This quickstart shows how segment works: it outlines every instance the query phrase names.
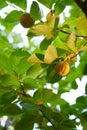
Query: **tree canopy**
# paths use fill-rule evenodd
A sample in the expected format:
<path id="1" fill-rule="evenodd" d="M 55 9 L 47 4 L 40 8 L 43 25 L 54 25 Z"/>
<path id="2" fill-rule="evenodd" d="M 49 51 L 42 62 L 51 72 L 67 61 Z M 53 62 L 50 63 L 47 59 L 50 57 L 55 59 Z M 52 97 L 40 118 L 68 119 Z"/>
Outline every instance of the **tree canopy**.
<path id="1" fill-rule="evenodd" d="M 76 81 L 77 78 L 81 79 L 87 75 L 87 0 L 37 0 L 33 1 L 25 0 L 0 0 L 0 8 L 1 12 L 0 21 L 0 118 L 7 116 L 7 120 L 4 126 L 0 123 L 0 130 L 49 130 L 77 130 L 79 125 L 85 130 L 87 130 L 87 84 L 85 87 L 85 93 L 76 99 L 76 103 L 71 105 L 65 100 L 60 96 L 63 94 L 73 89 L 75 90 L 79 87 Z M 25 31 L 25 33 L 19 33 L 17 31 L 13 31 L 16 29 Z M 76 62 L 80 61 L 77 67 Z M 49 10 L 46 13 L 45 9 Z M 26 38 L 26 40 L 23 39 Z"/>

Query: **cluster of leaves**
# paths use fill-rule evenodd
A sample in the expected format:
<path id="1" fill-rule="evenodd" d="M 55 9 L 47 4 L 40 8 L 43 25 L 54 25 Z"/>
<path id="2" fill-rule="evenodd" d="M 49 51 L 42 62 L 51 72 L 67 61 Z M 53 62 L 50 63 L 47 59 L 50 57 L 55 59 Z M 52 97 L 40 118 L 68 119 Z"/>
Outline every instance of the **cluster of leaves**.
<path id="1" fill-rule="evenodd" d="M 16 130 L 32 130 L 36 123 L 37 129 L 49 130 L 75 130 L 77 126 L 82 125 L 85 130 L 87 129 L 87 110 L 87 96 L 83 96 L 77 97 L 75 105 L 69 105 L 65 100 L 61 98 L 61 94 L 68 92 L 72 89 L 77 89 L 78 86 L 76 82 L 76 78 L 81 78 L 85 75 L 87 75 L 86 66 L 87 68 L 87 51 L 86 53 L 87 47 L 86 45 L 87 41 L 87 19 L 85 15 L 75 2 L 74 0 L 41 0 L 33 1 L 30 7 L 30 12 L 31 18 L 35 20 L 35 24 L 28 30 L 27 34 L 29 43 L 28 47 L 19 48 L 19 44 L 23 40 L 20 35 L 13 32 L 12 30 L 16 25 L 20 23 L 20 18 L 29 6 L 26 0 L 0 0 L 0 9 L 4 10 L 6 6 L 15 7 L 11 12 L 7 13 L 5 18 L 1 17 L 0 18 L 1 27 L 0 32 L 0 93 L 0 117 L 8 116 L 8 121 L 12 120 L 11 126 Z M 66 75 L 64 79 L 56 73 L 55 68 L 56 63 L 61 59 L 66 59 L 70 58 L 71 60 L 70 65 L 71 69 L 68 75 Z M 45 21 L 43 18 L 42 11 L 39 4 L 43 5 L 50 10 L 51 14 L 50 18 L 45 16 Z M 39 44 L 33 43 L 32 40 L 35 37 L 37 37 L 37 41 L 42 34 L 43 38 Z M 79 53 L 80 59 L 80 63 L 77 68 L 75 67 L 76 55 Z M 70 6 L 69 17 L 67 17 L 63 10 L 68 6 L 66 5 Z M 61 13 L 63 14 L 63 23 L 60 22 Z M 87 86 L 85 86 L 85 95 L 87 94 Z M 60 86 L 57 89 L 55 87 L 55 83 Z M 70 118 L 71 115 L 75 115 L 73 119 Z M 50 89 L 46 86 L 50 83 Z M 0 127 L 1 130 L 3 129 L 1 125 Z M 10 40 L 9 36 L 11 37 L 12 41 Z M 56 89 L 56 93 L 55 95 L 54 91 Z M 9 125 L 9 122 L 7 126 L 8 129 Z M 48 48 L 52 45 L 50 49 Z M 79 122 L 76 120 L 79 119 Z"/>

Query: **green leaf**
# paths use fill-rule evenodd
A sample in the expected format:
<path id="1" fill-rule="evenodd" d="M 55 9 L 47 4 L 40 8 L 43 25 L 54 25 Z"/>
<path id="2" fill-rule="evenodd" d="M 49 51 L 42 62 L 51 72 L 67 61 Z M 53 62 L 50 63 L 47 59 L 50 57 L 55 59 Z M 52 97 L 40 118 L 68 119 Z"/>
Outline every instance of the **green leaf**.
<path id="1" fill-rule="evenodd" d="M 76 127 L 76 123 L 75 120 L 65 120 L 62 125 L 63 125 L 63 128 L 65 125 L 65 128 L 72 128 L 72 129 Z M 62 127 L 61 126 L 61 128 L 62 128 Z"/>
<path id="2" fill-rule="evenodd" d="M 86 122 L 87 120 L 87 112 L 83 112 L 81 115 L 85 120 Z"/>
<path id="3" fill-rule="evenodd" d="M 10 23 L 10 24 L 6 22 L 5 23 L 5 18 L 1 19 L 0 18 L 1 25 L 5 27 L 5 28 L 4 32 L 6 36 L 11 32 L 16 23 L 14 22 Z M 9 27 L 9 25 L 10 25 L 10 26 Z M 4 42 L 5 42 L 5 41 L 4 40 Z"/>
<path id="4" fill-rule="evenodd" d="M 26 51 L 22 49 L 24 48 L 17 48 L 16 50 L 15 48 L 12 54 L 13 56 L 17 56 L 21 58 L 21 57 L 25 57 L 29 56 L 29 53 Z"/>
<path id="5" fill-rule="evenodd" d="M 32 78 L 28 77 L 26 77 L 23 81 L 23 83 L 26 89 L 34 89 L 39 87 L 39 82 L 36 80 Z"/>
<path id="6" fill-rule="evenodd" d="M 29 103 L 21 103 L 22 108 L 24 112 L 28 114 L 32 114 L 32 115 L 36 113 L 38 109 L 37 106 L 37 105 Z"/>
<path id="7" fill-rule="evenodd" d="M 44 55 L 39 53 L 36 53 L 36 55 L 39 59 L 39 60 L 43 61 L 44 59 Z"/>
<path id="8" fill-rule="evenodd" d="M 53 42 L 56 47 L 58 48 L 69 52 L 70 51 L 66 43 L 62 41 L 58 36 Z"/>
<path id="9" fill-rule="evenodd" d="M 83 70 L 84 75 L 87 75 L 87 70 L 86 72 L 87 68 L 87 62 L 84 67 L 84 72 Z"/>
<path id="10" fill-rule="evenodd" d="M 86 104 L 87 98 L 87 97 L 81 96 L 77 98 L 76 101 L 77 103 Z"/>
<path id="11" fill-rule="evenodd" d="M 69 1 L 71 0 L 61 0 L 63 1 L 59 0 L 55 2 L 54 11 L 55 9 L 55 14 L 58 15 L 63 12 L 63 11 L 67 5 L 72 5 L 73 1 L 74 0 Z"/>
<path id="12" fill-rule="evenodd" d="M 86 95 L 87 93 L 87 85 L 86 83 L 85 90 Z"/>
<path id="13" fill-rule="evenodd" d="M 46 128 L 45 126 L 43 130 L 49 130 L 47 129 L 52 130 L 53 130 L 55 129 L 51 126 L 46 126 Z"/>
<path id="14" fill-rule="evenodd" d="M 67 76 L 67 80 L 71 82 L 72 81 L 74 81 L 77 77 L 80 78 L 81 78 L 83 74 L 84 64 L 85 66 L 84 62 L 81 62 L 79 66 L 77 67 L 79 68 L 76 68 L 72 67 L 69 74 Z"/>
<path id="15" fill-rule="evenodd" d="M 3 70 L 7 73 L 12 73 L 12 69 L 10 64 L 9 61 L 8 57 L 3 54 L 0 54 L 0 70 Z"/>
<path id="16" fill-rule="evenodd" d="M 74 28 L 75 29 L 77 21 L 76 17 L 68 17 L 68 19 L 65 19 L 64 24 L 63 22 L 63 26 L 66 25 L 68 25 L 69 29 L 68 27 L 66 31 L 69 32 L 73 32 Z"/>
<path id="17" fill-rule="evenodd" d="M 59 94 L 66 92 L 69 92 L 72 88 L 72 87 L 71 83 L 67 82 L 66 80 L 62 81 L 60 79 L 59 86 L 59 91 L 58 89 Z"/>
<path id="18" fill-rule="evenodd" d="M 35 20 L 39 20 L 43 17 L 41 15 L 41 11 L 37 2 L 33 1 L 33 2 L 31 6 L 30 11 L 31 17 Z M 37 12 L 37 16 L 36 14 Z"/>
<path id="19" fill-rule="evenodd" d="M 38 2 L 42 3 L 44 5 L 49 8 L 51 8 L 53 3 L 53 1 L 51 0 L 45 0 L 41 1 L 43 0 L 38 0 Z"/>
<path id="20" fill-rule="evenodd" d="M 84 129 L 85 130 L 87 129 L 87 120 L 82 119 L 81 122 L 82 126 Z"/>
<path id="21" fill-rule="evenodd" d="M 10 42 L 8 40 L 5 36 L 1 35 L 0 38 L 0 52 L 3 52 L 6 48 L 6 51 L 5 52 L 9 50 L 12 50 L 12 45 L 8 43 Z"/>
<path id="22" fill-rule="evenodd" d="M 79 109 L 77 110 L 81 113 L 83 112 L 81 111 L 85 111 L 83 110 L 87 108 L 87 103 L 86 105 L 87 99 L 87 97 L 83 96 L 79 96 L 76 100 L 76 105 L 75 103 L 74 107 Z"/>
<path id="23" fill-rule="evenodd" d="M 20 0 L 22 1 L 18 0 L 7 0 L 10 2 L 13 4 L 14 4 L 24 9 L 25 10 L 27 6 L 27 1 L 25 0 Z"/>
<path id="24" fill-rule="evenodd" d="M 47 74 L 46 79 L 48 83 L 54 83 L 59 81 L 60 79 L 61 81 L 61 76 L 57 76 L 59 75 L 57 74 L 55 68 L 55 64 L 51 64 L 48 68 L 47 70 Z"/>
<path id="25" fill-rule="evenodd" d="M 8 59 L 5 55 L 1 54 L 0 55 L 0 69 L 7 69 L 8 67 L 8 63 L 9 65 L 8 60 Z"/>
<path id="26" fill-rule="evenodd" d="M 30 115 L 32 116 L 28 115 L 30 116 L 24 115 L 19 122 L 17 122 L 15 126 L 15 130 L 26 130 L 24 129 L 28 130 L 32 130 L 33 129 L 33 125 L 35 121 L 35 116 Z"/>
<path id="27" fill-rule="evenodd" d="M 72 5 L 73 4 L 73 0 L 69 1 L 71 0 L 64 0 L 60 1 L 62 0 L 58 0 L 65 5 Z"/>
<path id="28" fill-rule="evenodd" d="M 53 112 L 51 108 L 49 107 L 47 107 L 43 105 L 41 105 L 40 107 L 39 105 L 39 110 L 40 110 L 42 114 L 44 114 L 51 120 L 54 113 Z"/>
<path id="29" fill-rule="evenodd" d="M 12 90 L 8 91 L 10 92 L 3 92 L 5 93 L 1 96 L 0 97 L 0 103 L 1 105 L 5 105 L 5 106 L 11 103 L 17 98 L 17 94 Z"/>
<path id="30" fill-rule="evenodd" d="M 34 94 L 34 96 L 33 97 L 35 102 L 41 101 L 42 102 L 47 102 L 45 103 L 50 102 L 52 101 L 52 97 L 56 94 L 53 93 L 51 89 L 38 89 Z"/>
<path id="31" fill-rule="evenodd" d="M 73 89 L 77 89 L 78 87 L 77 83 L 75 82 L 77 81 L 73 81 L 72 83 L 72 87 Z"/>
<path id="32" fill-rule="evenodd" d="M 9 23 L 13 23 L 18 24 L 20 20 L 20 18 L 22 14 L 23 13 L 16 10 L 14 10 L 10 12 L 5 18 L 5 22 Z"/>
<path id="33" fill-rule="evenodd" d="M 9 74 L 5 75 L 4 75 L 0 77 L 1 86 L 2 85 L 5 87 L 14 86 L 18 86 L 19 87 L 20 86 L 20 82 L 18 81 L 17 77 L 13 75 L 7 75 Z"/>
<path id="34" fill-rule="evenodd" d="M 63 9 L 64 11 L 65 5 L 64 6 L 63 2 L 61 2 L 57 1 L 54 7 L 55 11 L 55 14 L 58 15 L 61 13 L 62 13 Z"/>
<path id="35" fill-rule="evenodd" d="M 0 9 L 2 9 L 3 8 L 7 5 L 5 0 L 0 0 Z"/>
<path id="36" fill-rule="evenodd" d="M 79 9 L 79 5 L 78 7 L 77 5 L 73 0 L 72 7 L 70 10 L 70 14 L 72 17 L 76 17 L 80 15 L 81 15 L 81 12 L 82 14 L 80 7 Z M 70 2 L 71 2 L 71 1 L 70 0 Z M 78 11 L 77 12 L 77 10 L 78 10 Z"/>
<path id="37" fill-rule="evenodd" d="M 52 39 L 49 39 L 49 40 L 45 38 L 41 41 L 40 46 L 41 50 L 46 50 L 47 48 L 51 43 Z"/>
<path id="38" fill-rule="evenodd" d="M 13 116 L 17 115 L 22 114 L 22 112 L 20 108 L 15 104 L 9 104 L 11 105 L 7 105 L 7 106 L 2 109 L 4 110 L 2 110 L 4 114 L 9 116 L 9 115 Z"/>
<path id="39" fill-rule="evenodd" d="M 19 63 L 15 68 L 16 73 L 20 75 L 26 73 L 26 72 L 29 68 L 31 66 L 27 61 L 27 57 L 25 57 L 21 59 Z"/>
<path id="40" fill-rule="evenodd" d="M 16 73 L 20 75 L 21 74 L 25 73 L 29 68 L 30 65 L 27 61 L 28 56 L 29 58 L 29 53 L 28 52 L 21 49 L 18 49 L 14 50 L 10 57 L 10 61 L 12 66 L 12 68 Z"/>
<path id="41" fill-rule="evenodd" d="M 62 41 L 62 42 L 66 42 L 66 40 L 68 36 L 69 35 L 60 31 L 58 37 L 56 37 Z M 69 28 L 68 25 L 64 25 L 63 28 Z"/>
<path id="42" fill-rule="evenodd" d="M 27 74 L 28 76 L 34 79 L 42 72 L 39 72 L 43 70 L 40 64 L 33 64 L 35 65 L 30 65 L 32 66 L 28 69 Z"/>

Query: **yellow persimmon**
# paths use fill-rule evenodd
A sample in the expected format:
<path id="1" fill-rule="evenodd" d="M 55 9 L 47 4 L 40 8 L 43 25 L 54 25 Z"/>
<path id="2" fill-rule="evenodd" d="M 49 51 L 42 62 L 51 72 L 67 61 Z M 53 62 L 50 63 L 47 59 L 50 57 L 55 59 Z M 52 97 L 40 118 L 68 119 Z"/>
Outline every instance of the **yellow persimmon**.
<path id="1" fill-rule="evenodd" d="M 56 65 L 56 71 L 58 75 L 63 76 L 67 75 L 69 73 L 70 69 L 69 63 L 66 61 L 59 61 Z"/>

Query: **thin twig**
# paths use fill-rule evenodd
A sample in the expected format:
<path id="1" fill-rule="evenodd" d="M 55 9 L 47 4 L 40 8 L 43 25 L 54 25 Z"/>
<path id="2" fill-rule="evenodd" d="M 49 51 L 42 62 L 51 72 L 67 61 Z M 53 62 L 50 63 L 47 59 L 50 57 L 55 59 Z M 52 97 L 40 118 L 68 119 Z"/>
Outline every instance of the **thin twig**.
<path id="1" fill-rule="evenodd" d="M 59 31 L 67 34 L 71 34 L 71 32 L 68 32 L 61 29 L 57 28 Z M 76 38 L 77 37 L 87 38 L 87 36 L 79 35 L 75 34 Z"/>
<path id="2" fill-rule="evenodd" d="M 20 85 L 21 89 L 20 87 L 21 91 L 18 93 L 26 97 L 28 97 L 28 96 L 25 91 L 24 87 L 21 82 Z"/>
<path id="3" fill-rule="evenodd" d="M 73 53 L 70 55 L 66 57 L 64 61 L 70 62 L 71 60 L 77 56 L 80 52 L 81 51 L 77 51 L 79 52 Z"/>
<path id="4" fill-rule="evenodd" d="M 27 97 L 27 95 L 23 86 L 21 86 L 22 91 L 22 95 L 26 97 Z"/>
<path id="5" fill-rule="evenodd" d="M 55 130 L 58 130 L 53 123 L 44 113 L 41 109 L 39 109 L 42 114 L 51 124 Z"/>

